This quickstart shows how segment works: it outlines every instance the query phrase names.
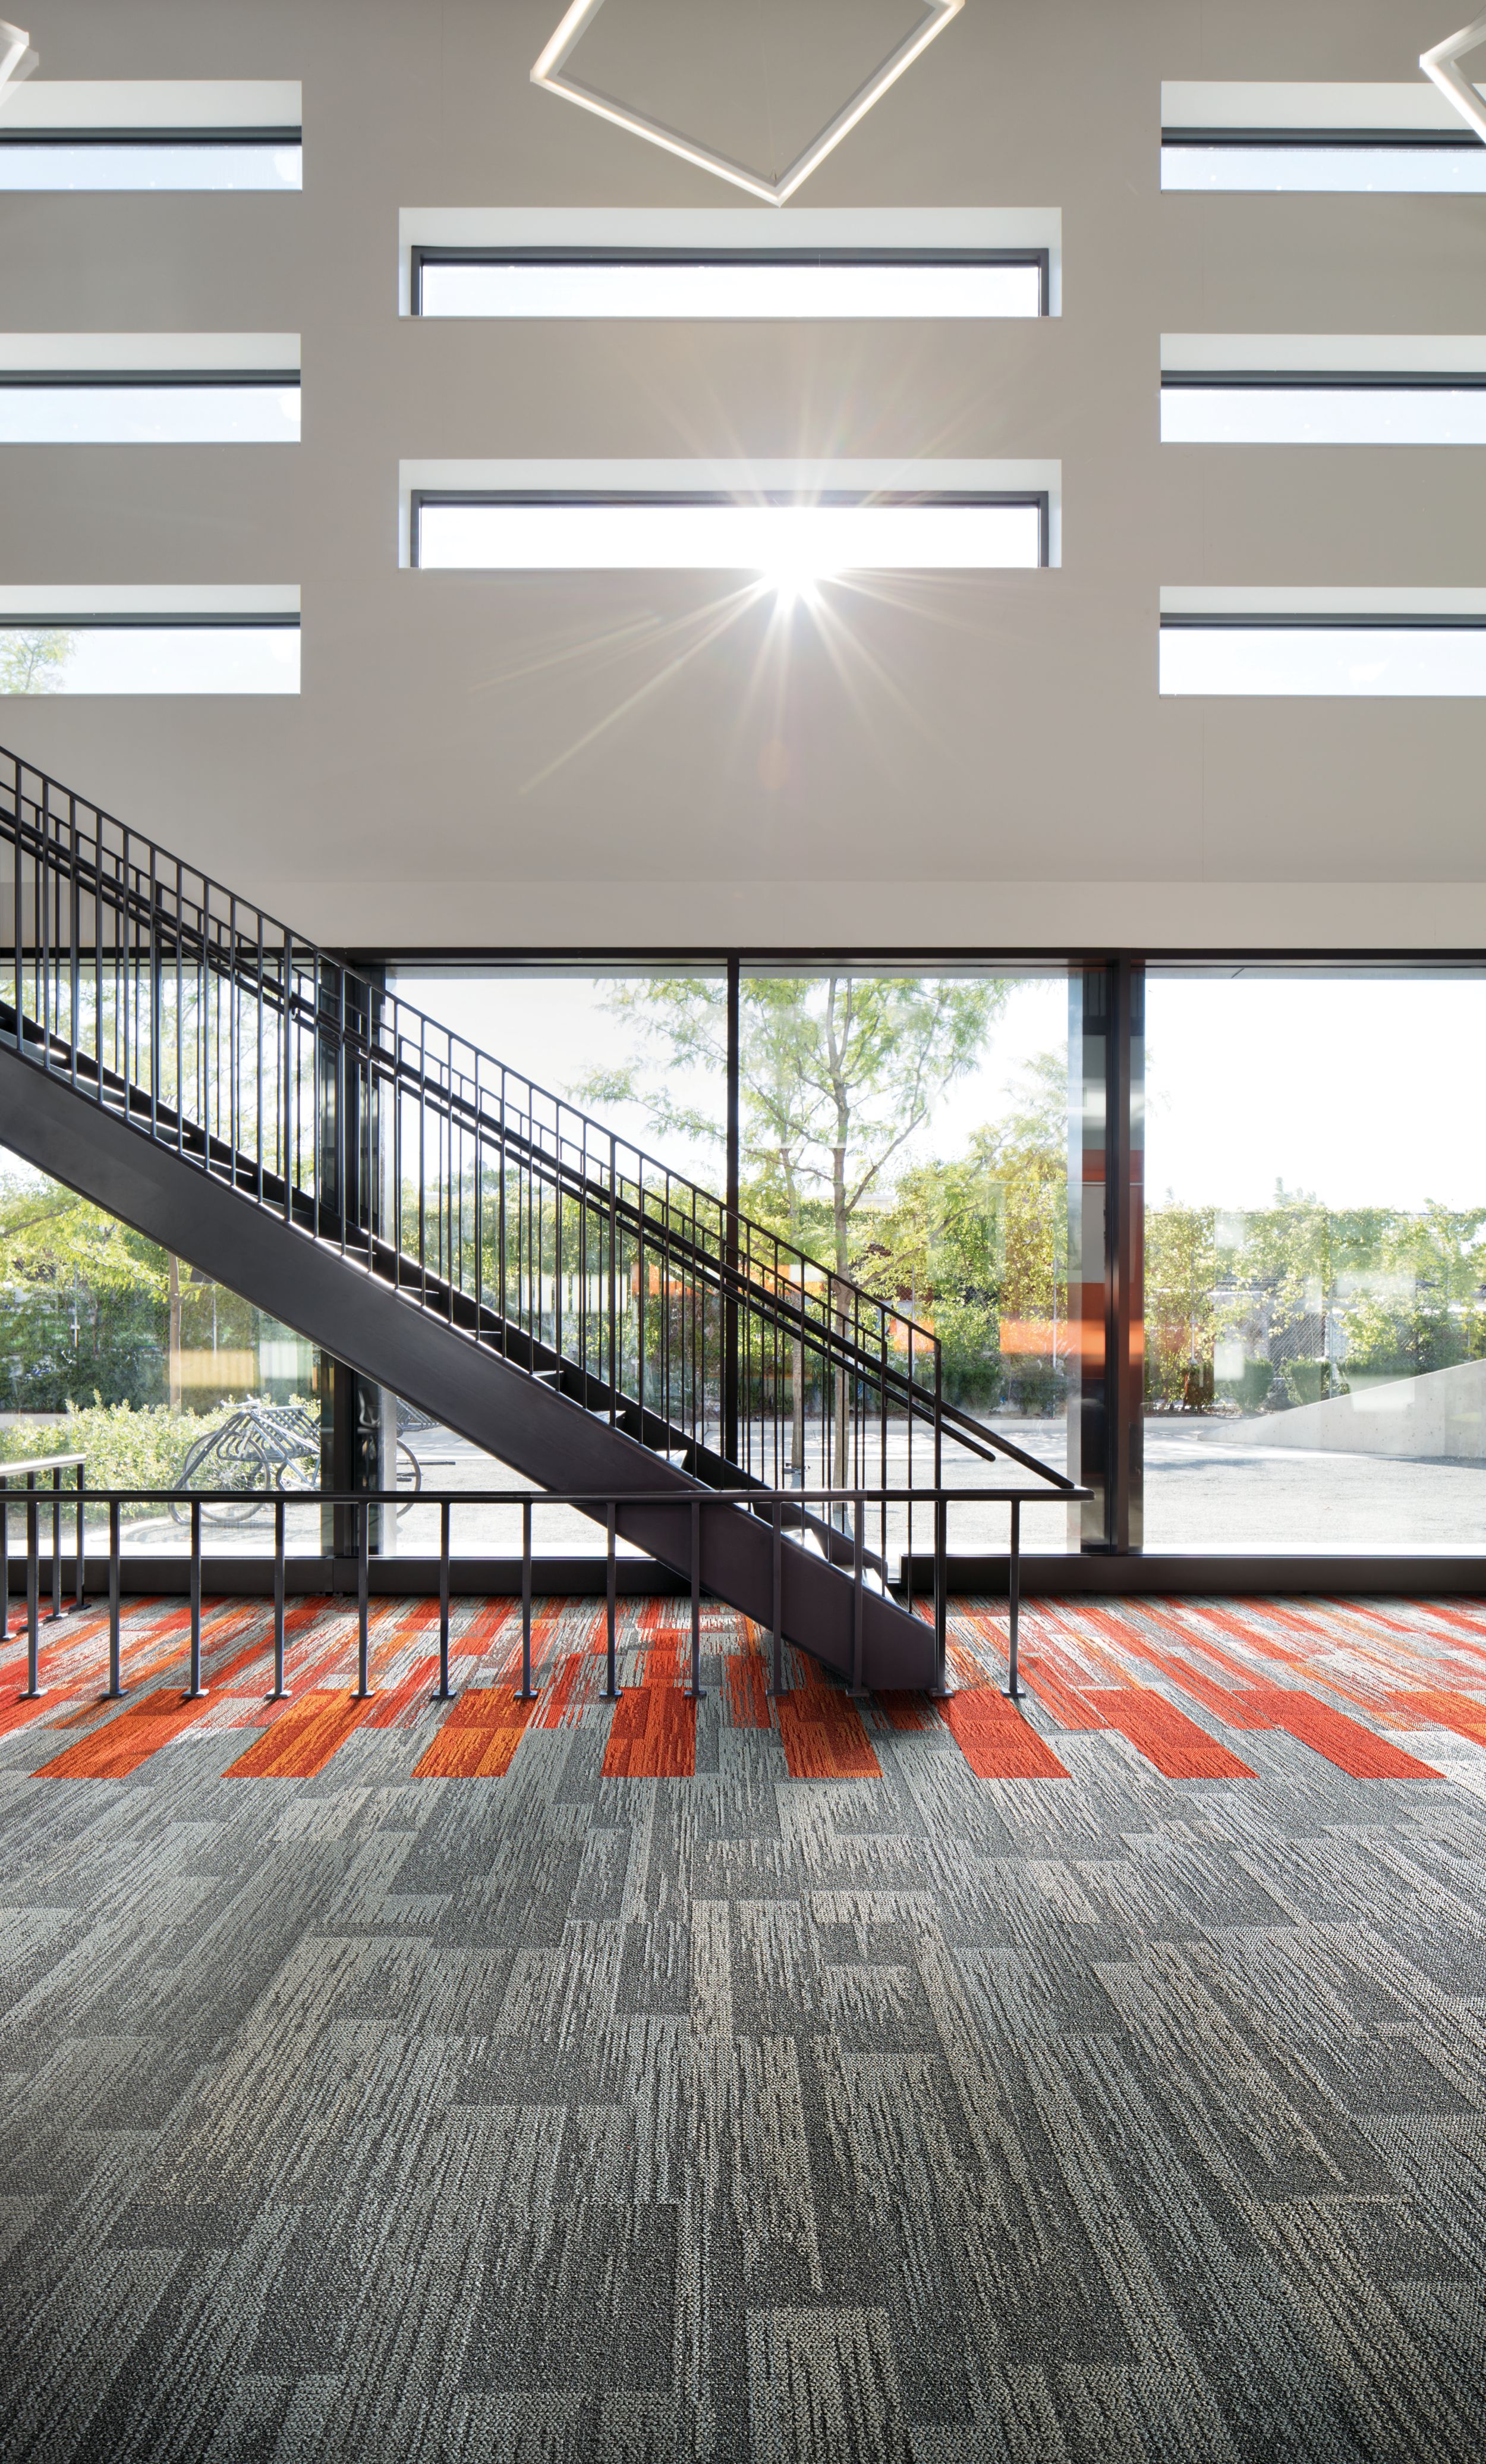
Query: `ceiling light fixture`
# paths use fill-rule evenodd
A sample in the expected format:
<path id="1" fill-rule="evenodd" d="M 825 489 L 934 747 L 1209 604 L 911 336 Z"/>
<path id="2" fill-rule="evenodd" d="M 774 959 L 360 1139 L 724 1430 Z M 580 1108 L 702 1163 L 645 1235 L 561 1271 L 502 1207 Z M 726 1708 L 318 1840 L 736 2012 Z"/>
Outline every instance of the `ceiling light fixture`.
<path id="1" fill-rule="evenodd" d="M 916 27 L 786 170 L 775 180 L 711 151 L 675 130 L 627 109 L 615 99 L 559 74 L 603 0 L 575 0 L 531 71 L 532 82 L 592 112 L 769 203 L 782 206 L 962 9 L 965 0 L 920 0 L 921 17 Z"/>
<path id="2" fill-rule="evenodd" d="M 1420 66 L 1465 121 L 1486 142 L 1486 100 L 1456 65 L 1460 58 L 1486 41 L 1486 12 L 1466 27 L 1419 56 Z"/>
<path id="3" fill-rule="evenodd" d="M 30 34 L 6 21 L 0 21 L 0 103 L 4 100 L 7 90 L 31 74 L 38 64 L 36 54 L 30 49 Z"/>

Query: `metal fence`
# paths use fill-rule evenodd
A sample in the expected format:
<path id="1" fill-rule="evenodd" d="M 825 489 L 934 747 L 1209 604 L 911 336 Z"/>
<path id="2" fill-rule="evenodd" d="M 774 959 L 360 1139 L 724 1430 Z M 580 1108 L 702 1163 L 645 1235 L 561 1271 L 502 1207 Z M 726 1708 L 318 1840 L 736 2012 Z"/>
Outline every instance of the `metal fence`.
<path id="1" fill-rule="evenodd" d="M 672 1488 L 651 1492 L 425 1491 L 440 1511 L 438 1701 L 454 1700 L 448 1682 L 452 1512 L 456 1506 L 514 1506 L 522 1511 L 521 1588 L 522 1668 L 519 1699 L 532 1700 L 533 1516 L 543 1507 L 575 1507 L 604 1521 L 606 1532 L 606 1683 L 602 1699 L 616 1702 L 617 1518 L 622 1507 L 662 1507 L 686 1529 L 687 1546 L 672 1552 L 688 1569 L 691 1614 L 689 1696 L 700 1700 L 702 1519 L 709 1513 L 742 1508 L 770 1527 L 773 1555 L 772 1692 L 784 1694 L 783 1573 L 786 1550 L 812 1545 L 808 1530 L 797 1536 L 801 1507 L 844 1514 L 850 1535 L 854 1605 L 851 1694 L 863 1695 L 863 1603 L 867 1591 L 886 1588 L 872 1568 L 865 1543 L 868 1513 L 879 1492 L 827 1488 L 764 1493 L 755 1488 L 682 1493 Z M 107 1513 L 106 1592 L 109 1620 L 109 1675 L 106 1699 L 121 1699 L 122 1511 L 130 1506 L 182 1504 L 181 1491 L 154 1489 L 88 1490 L 83 1484 L 84 1459 L 75 1455 L 0 1465 L 0 1640 L 11 1639 L 11 1514 L 24 1520 L 24 1632 L 27 1643 L 26 1699 L 39 1699 L 39 1629 L 64 1617 L 63 1591 L 71 1590 L 73 1611 L 84 1608 L 89 1585 L 84 1525 L 90 1508 Z M 1030 1504 L 1062 1504 L 1062 1496 L 1006 1487 L 889 1491 L 889 1500 L 932 1509 L 934 1530 L 933 1579 L 929 1602 L 934 1640 L 933 1695 L 948 1695 L 946 1653 L 949 1516 L 952 1505 L 1005 1504 L 1011 1516 L 1008 1575 L 1010 1694 L 1018 1699 L 1021 1510 Z M 359 1697 L 369 1698 L 370 1519 L 378 1507 L 397 1503 L 397 1491 L 320 1489 L 293 1503 L 350 1510 L 356 1534 Z M 203 1547 L 203 1510 L 221 1501 L 242 1505 L 241 1489 L 189 1492 L 189 1700 L 201 1697 L 202 1589 L 211 1561 Z M 273 1683 L 268 1700 L 285 1697 L 286 1497 L 274 1490 L 262 1498 L 275 1527 L 273 1557 Z M 76 1515 L 76 1544 L 69 1562 L 62 1549 L 63 1520 Z M 914 1613 L 910 1548 L 906 1606 Z M 44 1620 L 40 1605 L 45 1587 L 52 1608 Z M 61 1485 L 65 1468 L 76 1473 L 71 1486 Z"/>

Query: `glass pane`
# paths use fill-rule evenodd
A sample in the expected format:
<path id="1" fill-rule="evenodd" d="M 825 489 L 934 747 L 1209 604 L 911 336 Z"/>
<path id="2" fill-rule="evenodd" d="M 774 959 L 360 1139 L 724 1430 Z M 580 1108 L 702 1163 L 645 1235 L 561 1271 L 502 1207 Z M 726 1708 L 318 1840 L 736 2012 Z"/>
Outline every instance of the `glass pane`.
<path id="1" fill-rule="evenodd" d="M 0 143 L 0 190 L 298 190 L 302 186 L 302 149 L 295 144 L 274 145 L 205 141 L 151 143 L 79 141 L 76 143 Z"/>
<path id="2" fill-rule="evenodd" d="M 1246 970 L 1232 978 L 1151 975 L 1147 986 L 1146 1547 L 1154 1550 L 1466 1552 L 1486 1546 L 1486 1127 L 1461 1093 L 1461 1072 L 1486 1034 L 1486 978 L 1438 973 L 1311 976 Z"/>
<path id="3" fill-rule="evenodd" d="M 1454 445 L 1486 443 L 1486 387 L 1303 386 L 1224 385 L 1220 384 L 1162 386 L 1161 431 L 1163 442 L 1257 444 Z"/>
<path id="4" fill-rule="evenodd" d="M 0 625 L 0 694 L 297 694 L 301 685 L 298 626 L 69 626 L 63 623 L 41 626 Z"/>
<path id="5" fill-rule="evenodd" d="M 622 1185 L 632 1195 L 641 1174 L 637 1149 L 710 1195 L 702 1221 L 715 1222 L 726 1179 L 726 977 L 714 967 L 679 976 L 651 970 L 557 969 L 535 962 L 530 968 L 389 971 L 388 989 L 544 1092 L 513 1080 L 507 1101 L 514 1115 L 530 1112 L 538 1140 L 561 1143 L 568 1165 L 603 1177 L 610 1164 L 606 1132 L 622 1142 L 617 1163 Z M 602 1222 L 571 1204 L 561 1224 L 549 1210 L 534 1216 L 508 1182 L 504 1272 L 512 1304 L 540 1339 L 602 1376 L 608 1371 L 606 1265 Z M 400 1410 L 403 1473 L 415 1462 L 426 1487 L 530 1489 L 521 1474 L 404 1404 Z M 643 1347 L 651 1379 L 659 1378 L 658 1342 L 682 1328 L 683 1297 L 646 1269 L 645 1327 L 636 1324 L 641 1296 L 626 1266 L 618 1292 L 620 1360 L 633 1392 L 634 1348 Z M 521 1509 L 470 1506 L 451 1515 L 451 1547 L 460 1556 L 519 1556 Z M 543 1507 L 535 1515 L 533 1545 L 540 1554 L 602 1555 L 605 1530 L 574 1508 Z M 705 1320 L 692 1397 L 706 1441 L 719 1444 L 722 1402 L 715 1310 Z M 404 1553 L 438 1551 L 438 1510 L 413 1503 L 400 1513 L 396 1546 Z M 481 1203 L 488 1248 L 499 1244 L 498 1198 L 488 1189 Z M 563 1098 L 602 1127 L 592 1133 L 547 1099 Z M 652 1211 L 662 1203 L 663 1174 L 644 1172 Z M 417 1208 L 404 1201 L 403 1243 L 413 1238 Z M 412 1197 L 412 1155 L 401 1167 L 405 1198 Z M 686 1210 L 686 1192 L 673 1187 L 671 1201 Z"/>
<path id="6" fill-rule="evenodd" d="M 1463 697 L 1486 694 L 1486 627 L 1375 626 L 1225 626 L 1217 624 L 1185 627 L 1163 625 L 1160 633 L 1160 690 L 1163 694 Z"/>
<path id="7" fill-rule="evenodd" d="M 1069 1125 L 1069 990 L 1065 974 L 967 973 L 946 978 L 862 963 L 830 971 L 746 974 L 742 988 L 743 1208 L 817 1261 L 823 1283 L 833 1269 L 861 1285 L 939 1346 L 945 1401 L 976 1422 L 996 1428 L 1059 1471 L 1065 1467 L 1069 1375 L 1067 1177 Z M 808 1385 L 793 1402 L 784 1454 L 790 1473 L 815 1484 L 831 1474 L 823 1453 L 823 1404 Z M 1005 1547 L 1006 1510 L 986 1505 L 952 1513 L 949 1543 L 956 1555 Z M 1007 1473 L 950 1443 L 943 1458 L 946 1484 L 969 1487 L 1004 1485 Z M 1026 1545 L 1040 1551 L 1068 1546 L 1068 1509 L 1048 1506 L 1028 1514 Z M 888 1427 L 888 1474 L 902 1483 L 908 1468 L 907 1416 Z M 889 1559 L 907 1538 L 901 1507 L 888 1518 Z"/>
<path id="8" fill-rule="evenodd" d="M 755 570 L 769 578 L 818 579 L 849 569 L 1038 566 L 1041 561 L 1041 515 L 1038 505 L 971 504 L 508 503 L 445 504 L 425 503 L 419 517 L 418 562 L 426 567 L 542 568 L 688 568 Z"/>
<path id="9" fill-rule="evenodd" d="M 1161 149 L 1161 186 L 1169 190 L 1478 193 L 1486 190 L 1486 147 L 1478 143 L 1457 145 L 1255 144 L 1166 143 Z"/>
<path id="10" fill-rule="evenodd" d="M 421 314 L 431 317 L 769 319 L 1037 317 L 1041 311 L 1041 273 L 1037 264 L 723 262 L 569 262 L 526 259 L 502 262 L 425 262 L 421 272 Z"/>
<path id="11" fill-rule="evenodd" d="M 12 1155 L 0 1150 L 0 1229 L 6 1270 L 0 1288 L 0 1460 L 12 1462 L 59 1453 L 83 1453 L 87 1485 L 96 1488 L 276 1488 L 288 1496 L 319 1485 L 321 1360 L 317 1351 L 295 1332 Z M 204 1544 L 208 1549 L 268 1554 L 273 1547 L 273 1511 L 229 1500 L 203 1507 Z M 180 1552 L 189 1548 L 189 1516 L 186 1507 L 142 1505 L 121 1515 L 122 1545 L 130 1552 Z M 318 1509 L 290 1507 L 285 1531 L 291 1552 L 316 1554 L 320 1547 Z M 90 1550 L 106 1540 L 106 1509 L 99 1509 Z M 12 1509 L 11 1549 L 22 1537 Z"/>
<path id="12" fill-rule="evenodd" d="M 247 385 L 20 385 L 0 383 L 0 443 L 152 443 L 210 442 L 241 443 L 299 441 L 300 429 L 299 387 Z"/>

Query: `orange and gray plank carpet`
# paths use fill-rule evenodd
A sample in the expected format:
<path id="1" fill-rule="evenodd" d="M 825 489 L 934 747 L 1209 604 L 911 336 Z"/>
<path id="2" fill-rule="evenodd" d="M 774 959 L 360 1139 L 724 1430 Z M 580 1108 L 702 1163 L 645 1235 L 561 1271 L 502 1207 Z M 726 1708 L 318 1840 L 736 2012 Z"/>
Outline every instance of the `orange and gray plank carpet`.
<path id="1" fill-rule="evenodd" d="M 955 1604 L 949 1704 L 892 1695 L 859 1704 L 792 1653 L 789 1694 L 771 1700 L 767 1638 L 723 1608 L 704 1611 L 702 1705 L 687 1699 L 688 1604 L 622 1603 L 619 1705 L 604 1703 L 604 1612 L 590 1601 L 537 1604 L 535 1704 L 518 1701 L 519 1615 L 504 1600 L 455 1605 L 449 1704 L 436 1704 L 437 1608 L 394 1598 L 374 1607 L 371 1699 L 355 1697 L 355 1607 L 309 1600 L 290 1613 L 288 1699 L 270 1704 L 272 1619 L 260 1602 L 207 1603 L 201 1701 L 184 1700 L 186 1613 L 173 1600 L 129 1605 L 121 1705 L 101 1699 L 107 1623 L 92 1612 L 43 1628 L 42 1700 L 24 1700 L 24 1643 L 0 1644 L 0 2454 L 43 2464 L 361 2458 L 734 2458 L 945 2464 L 1126 2458 L 1466 2458 L 1486 2439 L 1486 1607 L 1468 1601 L 1034 1601 L 1024 1617 L 1021 1705 L 1005 1700 L 1005 1605 Z"/>

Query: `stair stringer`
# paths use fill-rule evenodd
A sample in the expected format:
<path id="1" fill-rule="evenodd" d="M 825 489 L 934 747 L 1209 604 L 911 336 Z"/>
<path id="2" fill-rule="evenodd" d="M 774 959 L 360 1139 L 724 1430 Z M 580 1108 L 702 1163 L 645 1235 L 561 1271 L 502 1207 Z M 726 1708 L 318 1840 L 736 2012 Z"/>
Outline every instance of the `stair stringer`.
<path id="1" fill-rule="evenodd" d="M 616 1526 L 623 1536 L 679 1573 L 689 1573 L 691 1499 L 709 1497 L 706 1486 L 478 1342 L 450 1330 L 330 1246 L 290 1224 L 5 1046 L 0 1046 L 0 1140 L 34 1166 L 119 1218 L 550 1491 L 675 1492 L 677 1505 L 620 1507 Z M 817 1555 L 787 1543 L 781 1565 L 782 1620 L 785 1637 L 841 1674 L 851 1669 L 855 1601 L 850 1577 Z M 767 1525 L 743 1509 L 713 1505 L 700 1514 L 703 1587 L 768 1628 L 773 1624 L 772 1536 Z M 863 1681 L 873 1689 L 922 1688 L 933 1681 L 932 1630 L 878 1592 L 863 1594 Z"/>

